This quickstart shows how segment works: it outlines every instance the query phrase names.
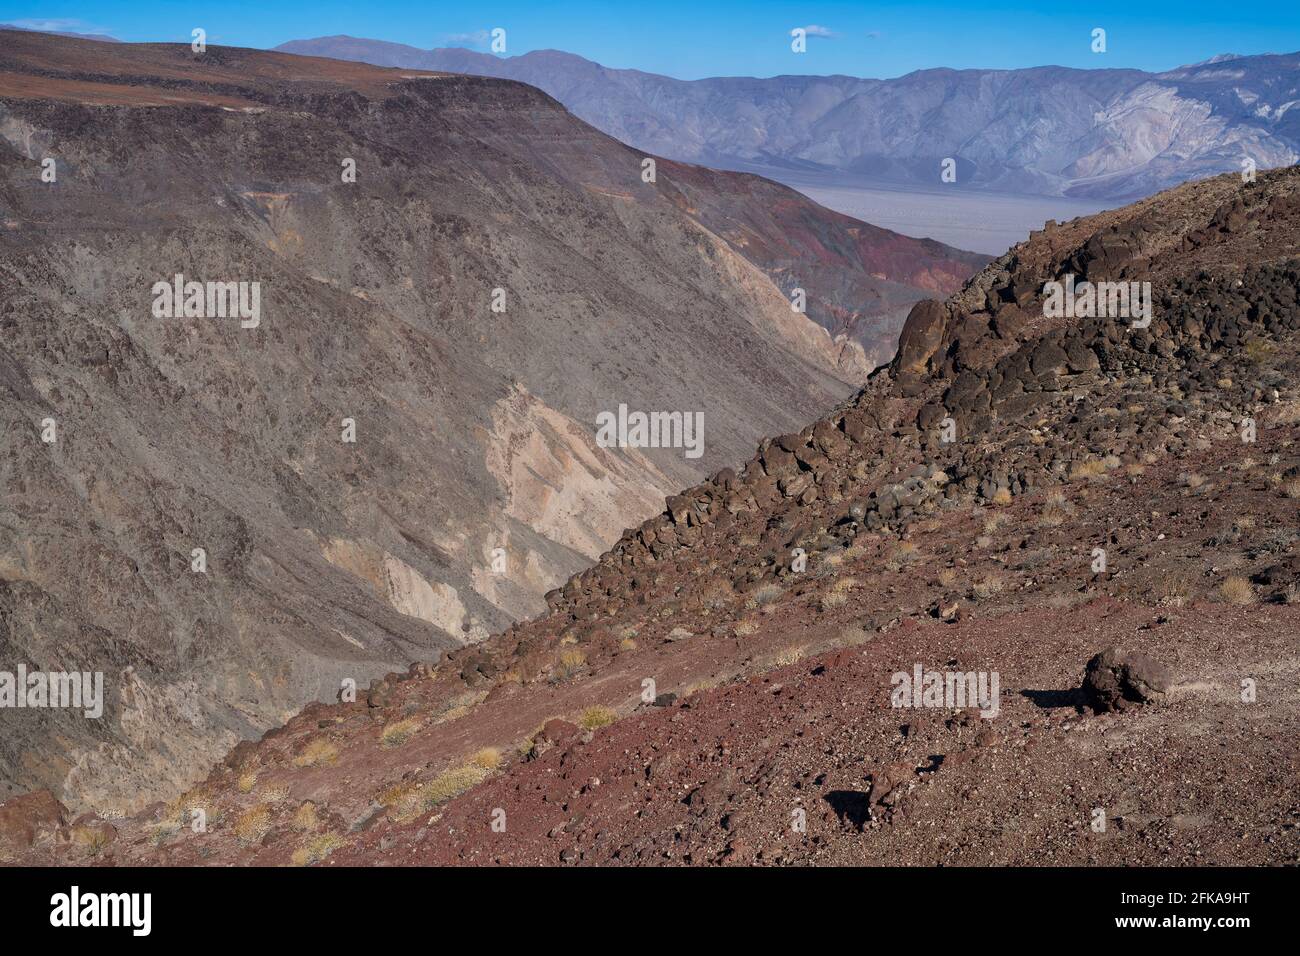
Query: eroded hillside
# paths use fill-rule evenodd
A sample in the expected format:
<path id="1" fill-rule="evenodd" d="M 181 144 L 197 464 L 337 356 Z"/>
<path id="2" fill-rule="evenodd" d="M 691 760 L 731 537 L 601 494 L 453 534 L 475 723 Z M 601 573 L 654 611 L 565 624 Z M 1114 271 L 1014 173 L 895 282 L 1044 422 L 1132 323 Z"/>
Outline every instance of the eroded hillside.
<path id="1" fill-rule="evenodd" d="M 13 859 L 173 863 L 930 863 L 1293 864 L 1300 859 L 1300 707 L 1293 692 L 1300 674 L 1300 344 L 1300 174 L 1286 169 L 1247 183 L 1232 175 L 1187 185 L 1124 209 L 1051 228 L 997 260 L 949 300 L 919 303 L 905 326 L 897 359 L 837 410 L 798 431 L 763 440 L 750 460 L 668 498 L 663 513 L 630 530 L 593 565 L 547 596 L 551 613 L 376 682 L 356 704 L 310 706 L 281 729 L 232 751 L 199 788 L 127 820 L 71 819 L 46 793 L 3 807 Z M 1049 317 L 1043 299 L 1072 275 L 1077 281 L 1150 283 L 1152 311 L 1144 315 Z M 974 705 L 895 706 L 896 676 L 917 670 L 998 675 L 994 696 Z M 1089 660 L 1115 646 L 1128 655 L 1111 684 L 1083 682 Z"/>
<path id="2" fill-rule="evenodd" d="M 100 720 L 65 709 L 4 710 L 0 778 L 8 792 L 46 785 L 71 804 L 128 810 L 179 790 L 237 742 L 280 724 L 310 699 L 334 700 L 341 686 L 479 639 L 545 607 L 540 595 L 601 553 L 627 524 L 656 511 L 663 494 L 743 456 L 762 434 L 795 426 L 849 394 L 897 331 L 898 311 L 929 288 L 954 289 L 983 259 L 872 229 L 757 178 L 711 173 L 664 161 L 647 183 L 641 155 L 577 121 L 546 94 L 514 82 L 395 70 L 235 49 L 100 43 L 0 30 L 0 407 L 6 446 L 0 470 L 0 669 L 103 672 L 107 699 Z M 706 416 L 698 459 L 677 448 L 608 448 L 595 442 L 597 415 L 620 408 Z M 807 314 L 791 311 L 791 288 L 807 290 Z"/>

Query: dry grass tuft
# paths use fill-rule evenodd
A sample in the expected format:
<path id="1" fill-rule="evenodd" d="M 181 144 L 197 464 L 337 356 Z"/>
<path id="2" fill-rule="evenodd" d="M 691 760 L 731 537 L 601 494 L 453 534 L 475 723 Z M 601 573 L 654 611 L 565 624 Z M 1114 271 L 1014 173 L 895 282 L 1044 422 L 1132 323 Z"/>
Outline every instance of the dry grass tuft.
<path id="1" fill-rule="evenodd" d="M 474 764 L 465 764 L 444 771 L 432 780 L 422 791 L 426 809 L 446 801 L 470 789 L 485 779 L 491 771 Z"/>
<path id="2" fill-rule="evenodd" d="M 775 602 L 785 593 L 784 588 L 774 583 L 769 583 L 758 588 L 746 603 L 746 607 L 750 608 L 768 606 Z"/>
<path id="3" fill-rule="evenodd" d="M 296 829 L 302 831 L 308 831 L 315 830 L 319 824 L 319 819 L 316 805 L 311 801 L 305 801 L 296 810 L 290 824 Z"/>
<path id="4" fill-rule="evenodd" d="M 985 535 L 990 535 L 996 531 L 1009 520 L 1009 516 L 1004 513 L 993 513 L 986 518 L 983 525 L 983 531 Z"/>
<path id="5" fill-rule="evenodd" d="M 311 740 L 298 756 L 293 761 L 295 767 L 303 768 L 323 765 L 328 766 L 336 762 L 338 758 L 338 750 L 334 744 L 323 738 L 319 738 Z"/>
<path id="6" fill-rule="evenodd" d="M 321 862 L 330 855 L 333 851 L 346 845 L 346 841 L 338 834 L 331 832 L 316 836 L 310 839 L 292 854 L 291 861 L 294 866 L 306 866 Z"/>
<path id="7" fill-rule="evenodd" d="M 1225 602 L 1235 605 L 1248 605 L 1254 603 L 1255 599 L 1254 589 L 1247 578 L 1239 576 L 1231 576 L 1224 580 L 1219 587 L 1219 594 Z"/>
<path id="8" fill-rule="evenodd" d="M 574 648 L 562 652 L 555 670 L 556 677 L 560 680 L 567 680 L 576 676 L 586 664 L 586 656 L 583 651 Z"/>
<path id="9" fill-rule="evenodd" d="M 110 840 L 108 828 L 87 826 L 74 826 L 70 832 L 71 842 L 90 856 L 97 856 L 109 845 Z"/>
<path id="10" fill-rule="evenodd" d="M 381 746 L 386 749 L 391 749 L 402 745 L 421 729 L 422 723 L 419 719 L 411 717 L 386 724 L 380 735 Z"/>
<path id="11" fill-rule="evenodd" d="M 593 731 L 613 723 L 617 718 L 617 714 L 609 708 L 597 705 L 593 705 L 585 709 L 579 719 L 578 724 L 584 729 Z"/>
<path id="12" fill-rule="evenodd" d="M 785 648 L 775 656 L 774 662 L 776 667 L 783 667 L 791 665 L 797 662 L 803 658 L 806 652 L 806 647 L 802 645 Z"/>
<path id="13" fill-rule="evenodd" d="M 1243 350 L 1245 357 L 1253 363 L 1258 364 L 1265 362 L 1276 353 L 1276 345 L 1264 339 L 1251 339 L 1245 346 Z"/>
<path id="14" fill-rule="evenodd" d="M 840 607 L 846 604 L 848 600 L 848 596 L 846 592 L 832 589 L 820 596 L 819 601 L 820 608 L 825 611 Z"/>
<path id="15" fill-rule="evenodd" d="M 1073 507 L 1066 498 L 1064 494 L 1058 491 L 1052 493 L 1046 498 L 1040 518 L 1040 524 L 1045 526 L 1056 527 L 1064 523 L 1073 513 Z"/>
<path id="16" fill-rule="evenodd" d="M 240 815 L 235 821 L 232 828 L 233 832 L 240 843 L 249 846 L 260 843 L 269 831 L 271 827 L 271 809 L 269 805 L 259 804 Z"/>
<path id="17" fill-rule="evenodd" d="M 1070 478 L 1075 480 L 1082 479 L 1093 479 L 1103 476 L 1107 473 L 1107 467 L 1104 460 L 1090 458 L 1083 460 L 1077 461 L 1072 464 L 1070 471 Z"/>

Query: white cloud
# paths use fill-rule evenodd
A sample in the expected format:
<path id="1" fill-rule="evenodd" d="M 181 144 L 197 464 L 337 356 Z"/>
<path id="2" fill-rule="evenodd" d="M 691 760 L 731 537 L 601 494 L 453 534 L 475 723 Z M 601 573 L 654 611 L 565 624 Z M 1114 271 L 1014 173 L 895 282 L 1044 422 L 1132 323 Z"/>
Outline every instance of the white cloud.
<path id="1" fill-rule="evenodd" d="M 827 27 L 815 24 L 811 24 L 797 29 L 802 29 L 807 37 L 834 38 L 839 35 Z"/>

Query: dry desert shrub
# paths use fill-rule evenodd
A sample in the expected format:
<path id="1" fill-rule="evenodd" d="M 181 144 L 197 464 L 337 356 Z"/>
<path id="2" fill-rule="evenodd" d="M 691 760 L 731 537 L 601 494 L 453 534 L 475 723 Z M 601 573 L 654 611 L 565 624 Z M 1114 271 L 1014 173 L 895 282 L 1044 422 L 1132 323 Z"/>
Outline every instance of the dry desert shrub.
<path id="1" fill-rule="evenodd" d="M 579 674 L 586 662 L 586 654 L 582 651 L 575 648 L 562 652 L 555 670 L 555 677 L 561 681 L 569 680 Z"/>
<path id="2" fill-rule="evenodd" d="M 582 728 L 593 731 L 613 723 L 617 718 L 616 712 L 608 708 L 596 704 L 585 709 L 579 719 L 578 723 Z"/>
<path id="3" fill-rule="evenodd" d="M 782 587 L 773 583 L 769 583 L 758 588 L 746 603 L 746 607 L 751 608 L 768 606 L 774 603 L 785 593 Z"/>
<path id="4" fill-rule="evenodd" d="M 990 574 L 982 577 L 973 584 L 972 593 L 977 600 L 986 600 L 1001 593 L 1004 589 L 1005 585 L 1003 581 L 999 576 Z"/>
<path id="5" fill-rule="evenodd" d="M 1290 499 L 1300 499 L 1300 480 L 1292 480 L 1283 485 L 1283 494 Z"/>
<path id="6" fill-rule="evenodd" d="M 316 805 L 311 801 L 305 801 L 296 810 L 290 824 L 296 829 L 302 831 L 308 831 L 315 830 L 319 824 L 318 814 Z"/>
<path id="7" fill-rule="evenodd" d="M 825 611 L 840 607 L 846 604 L 848 600 L 848 596 L 846 592 L 832 589 L 820 596 L 819 603 L 820 608 Z"/>
<path id="8" fill-rule="evenodd" d="M 375 798 L 378 803 L 386 807 L 391 807 L 400 803 L 418 789 L 418 783 L 415 779 L 403 780 L 384 789 Z"/>
<path id="9" fill-rule="evenodd" d="M 791 665 L 797 662 L 803 658 L 806 652 L 806 647 L 802 645 L 788 647 L 777 653 L 774 662 L 776 667 L 783 667 Z"/>
<path id="10" fill-rule="evenodd" d="M 1000 487 L 995 492 L 991 500 L 994 505 L 1003 506 L 1009 505 L 1013 499 L 1012 493 L 1008 488 Z"/>
<path id="11" fill-rule="evenodd" d="M 432 780 L 422 791 L 424 808 L 428 809 L 446 801 L 470 789 L 485 779 L 491 771 L 476 764 L 468 763 L 444 771 Z"/>
<path id="12" fill-rule="evenodd" d="M 1225 602 L 1235 605 L 1248 605 L 1254 603 L 1255 597 L 1254 591 L 1248 579 L 1240 576 L 1232 576 L 1225 579 L 1221 584 L 1219 588 L 1220 595 Z"/>
<path id="13" fill-rule="evenodd" d="M 181 831 L 182 827 L 177 821 L 165 820 L 154 824 L 146 830 L 148 838 L 157 849 L 163 846 Z"/>
<path id="14" fill-rule="evenodd" d="M 873 635 L 865 628 L 859 625 L 849 625 L 842 629 L 835 642 L 835 646 L 842 647 L 853 647 L 869 642 Z"/>
<path id="15" fill-rule="evenodd" d="M 423 724 L 418 718 L 407 718 L 386 724 L 380 735 L 381 746 L 385 749 L 391 749 L 402 745 L 419 731 Z"/>
<path id="16" fill-rule="evenodd" d="M 995 512 L 986 518 L 983 525 L 983 531 L 985 535 L 990 535 L 996 531 L 1009 520 L 1009 516 L 1004 513 Z"/>
<path id="17" fill-rule="evenodd" d="M 257 773 L 249 771 L 244 773 L 238 778 L 236 786 L 240 793 L 248 793 L 252 791 L 256 785 L 257 779 Z"/>
<path id="18" fill-rule="evenodd" d="M 240 843 L 249 846 L 260 843 L 269 831 L 271 827 L 271 809 L 269 805 L 259 804 L 246 811 L 235 820 L 232 828 L 233 832 Z"/>
<path id="19" fill-rule="evenodd" d="M 1248 360 L 1256 364 L 1264 363 L 1276 353 L 1276 345 L 1264 339 L 1252 339 L 1244 346 L 1243 353 Z"/>
<path id="20" fill-rule="evenodd" d="M 329 741 L 323 738 L 316 738 L 309 742 L 293 761 L 294 766 L 301 768 L 311 767 L 323 765 L 328 766 L 337 761 L 338 755 L 337 747 Z"/>
<path id="21" fill-rule="evenodd" d="M 1186 572 L 1174 572 L 1162 576 L 1155 585 L 1152 592 L 1156 599 L 1156 603 L 1163 606 L 1181 607 L 1190 601 L 1195 589 L 1195 581 L 1193 576 Z"/>
<path id="22" fill-rule="evenodd" d="M 109 829 L 97 826 L 74 826 L 70 832 L 71 843 L 92 857 L 99 855 L 110 842 Z"/>
<path id="23" fill-rule="evenodd" d="M 434 722 L 436 724 L 448 723 L 459 719 L 471 713 L 472 709 L 472 705 L 468 704 L 463 704 L 451 707 L 441 713 Z"/>
<path id="24" fill-rule="evenodd" d="M 1040 518 L 1040 525 L 1053 527 L 1060 526 L 1073 514 L 1073 508 L 1063 493 L 1058 491 L 1050 494 L 1045 500 Z"/>
<path id="25" fill-rule="evenodd" d="M 407 822 L 470 789 L 490 776 L 491 770 L 479 765 L 471 760 L 443 771 L 426 784 L 407 782 L 394 786 L 380 795 L 380 802 L 389 808 L 389 817 L 396 823 Z"/>
<path id="26" fill-rule="evenodd" d="M 1070 471 L 1070 478 L 1075 480 L 1084 479 L 1093 479 L 1101 477 L 1107 474 L 1107 467 L 1104 460 L 1091 458 L 1073 462 Z"/>
<path id="27" fill-rule="evenodd" d="M 477 751 L 470 759 L 470 763 L 484 770 L 490 771 L 498 769 L 502 762 L 502 754 L 499 748 L 493 747 L 485 747 Z"/>
<path id="28" fill-rule="evenodd" d="M 733 630 L 736 635 L 741 636 L 748 636 L 756 633 L 759 629 L 759 623 L 752 619 L 746 618 L 736 623 Z"/>
<path id="29" fill-rule="evenodd" d="M 829 572 L 839 567 L 844 563 L 845 557 L 843 551 L 837 551 L 828 553 L 821 557 L 818 563 L 819 570 L 825 570 Z"/>
<path id="30" fill-rule="evenodd" d="M 901 541 L 894 549 L 892 553 L 892 559 L 901 564 L 911 564 L 920 559 L 920 551 L 918 546 L 914 542 L 908 541 Z"/>
<path id="31" fill-rule="evenodd" d="M 322 861 L 330 855 L 333 851 L 346 845 L 346 841 L 338 834 L 331 832 L 312 837 L 292 854 L 291 861 L 294 866 L 308 866 Z"/>

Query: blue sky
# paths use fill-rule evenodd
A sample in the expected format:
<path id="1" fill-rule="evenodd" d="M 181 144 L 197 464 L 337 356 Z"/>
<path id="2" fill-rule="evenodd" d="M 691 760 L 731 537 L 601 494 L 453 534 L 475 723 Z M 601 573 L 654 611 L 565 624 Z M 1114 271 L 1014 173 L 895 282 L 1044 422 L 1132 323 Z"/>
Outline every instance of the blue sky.
<path id="1" fill-rule="evenodd" d="M 1160 70 L 1221 54 L 1300 51 L 1300 3 L 1138 0 L 1068 4 L 1050 0 L 978 3 L 765 2 L 683 2 L 679 0 L 573 0 L 559 3 L 476 0 L 455 3 L 316 0 L 262 0 L 258 2 L 85 2 L 0 0 L 0 20 L 26 26 L 108 33 L 123 40 L 188 42 L 192 27 L 206 28 L 210 43 L 268 48 L 286 40 L 341 33 L 406 43 L 423 48 L 458 45 L 487 50 L 487 30 L 505 28 L 509 55 L 545 48 L 563 49 L 614 67 L 634 68 L 685 78 L 722 75 L 830 74 L 889 77 L 932 66 L 1006 68 L 1053 64 L 1080 67 L 1131 67 Z M 790 29 L 814 26 L 804 55 L 790 51 Z M 1106 29 L 1107 53 L 1090 51 L 1092 29 Z"/>

